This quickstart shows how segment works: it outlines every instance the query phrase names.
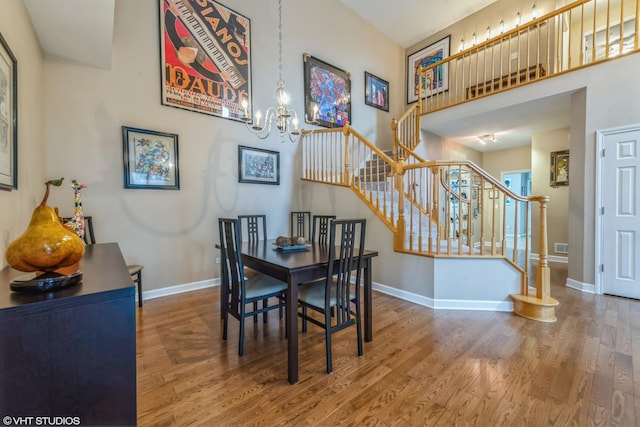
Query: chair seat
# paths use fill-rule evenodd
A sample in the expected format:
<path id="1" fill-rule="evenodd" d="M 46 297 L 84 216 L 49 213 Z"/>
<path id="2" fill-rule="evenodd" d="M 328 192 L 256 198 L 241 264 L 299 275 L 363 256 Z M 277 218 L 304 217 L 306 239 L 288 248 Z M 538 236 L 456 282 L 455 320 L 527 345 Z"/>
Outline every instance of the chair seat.
<path id="1" fill-rule="evenodd" d="M 264 297 L 281 293 L 287 289 L 287 284 L 279 280 L 261 273 L 257 273 L 257 274 L 246 279 L 245 281 L 246 299 L 260 299 Z"/>
<path id="2" fill-rule="evenodd" d="M 319 309 L 324 309 L 325 303 L 325 278 L 317 281 L 309 282 L 299 285 L 298 290 L 298 299 L 307 304 L 318 308 Z M 330 306 L 332 307 L 336 306 L 336 286 L 331 286 Z M 350 295 L 350 299 L 355 299 L 355 294 L 352 289 Z"/>

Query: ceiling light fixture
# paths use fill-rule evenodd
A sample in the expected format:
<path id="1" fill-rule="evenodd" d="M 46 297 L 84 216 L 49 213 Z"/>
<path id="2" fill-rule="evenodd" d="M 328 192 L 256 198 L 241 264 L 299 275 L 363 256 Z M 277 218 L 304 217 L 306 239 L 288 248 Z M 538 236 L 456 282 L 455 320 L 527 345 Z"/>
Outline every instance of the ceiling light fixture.
<path id="1" fill-rule="evenodd" d="M 268 108 L 265 114 L 264 124 L 261 125 L 262 113 L 258 110 L 255 115 L 255 124 L 249 125 L 251 119 L 248 115 L 248 110 L 249 104 L 245 98 L 242 102 L 244 113 L 244 119 L 247 126 L 259 139 L 266 139 L 270 134 L 273 123 L 279 131 L 279 138 L 282 143 L 287 138 L 292 142 L 296 142 L 299 138 L 301 133 L 299 127 L 299 123 L 297 114 L 294 110 L 289 108 L 289 95 L 286 93 L 282 76 L 282 0 L 278 0 L 279 20 L 279 37 L 278 41 L 279 49 L 279 80 L 277 84 L 276 92 L 277 106 Z M 313 119 L 310 123 L 315 126 L 309 133 L 313 132 L 317 123 L 317 106 L 314 107 Z"/>
<path id="2" fill-rule="evenodd" d="M 478 136 L 477 137 L 481 145 L 485 145 L 488 143 L 495 143 L 497 140 L 495 136 L 495 134 L 486 134 Z"/>

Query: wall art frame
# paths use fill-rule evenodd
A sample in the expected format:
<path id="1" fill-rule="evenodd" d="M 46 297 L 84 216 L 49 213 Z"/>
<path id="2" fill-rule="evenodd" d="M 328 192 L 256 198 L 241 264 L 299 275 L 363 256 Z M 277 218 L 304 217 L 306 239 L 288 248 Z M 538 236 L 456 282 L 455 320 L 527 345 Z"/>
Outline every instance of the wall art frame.
<path id="1" fill-rule="evenodd" d="M 0 190 L 7 190 L 9 191 L 18 189 L 18 140 L 17 136 L 18 126 L 17 127 L 18 113 L 17 101 L 18 95 L 17 72 L 17 61 L 4 37 L 0 33 Z"/>
<path id="2" fill-rule="evenodd" d="M 450 34 L 442 39 L 412 54 L 407 57 L 407 105 L 417 101 L 420 91 L 425 90 L 426 97 L 447 91 L 449 83 L 449 64 L 447 63 L 433 68 L 430 76 L 425 79 L 421 79 L 419 73 L 421 70 L 448 57 L 450 53 Z"/>
<path id="3" fill-rule="evenodd" d="M 179 190 L 180 186 L 178 158 L 178 135 L 174 134 L 123 126 L 124 189 L 146 189 Z"/>
<path id="4" fill-rule="evenodd" d="M 250 183 L 276 185 L 280 185 L 280 152 L 245 146 L 238 146 L 238 171 L 239 177 L 238 181 L 241 183 Z"/>
<path id="5" fill-rule="evenodd" d="M 386 81 L 366 71 L 365 72 L 365 104 L 389 112 L 389 83 Z"/>
<path id="6" fill-rule="evenodd" d="M 160 10 L 160 31 L 162 104 L 232 120 L 251 122 L 253 116 L 252 109 L 251 47 L 250 49 L 251 27 L 250 19 L 214 0 L 158 0 Z M 246 109 L 241 105 L 245 99 L 248 105 Z"/>
<path id="7" fill-rule="evenodd" d="M 569 185 L 569 150 L 550 152 L 550 186 L 554 188 L 556 187 Z"/>
<path id="8" fill-rule="evenodd" d="M 330 128 L 341 127 L 352 123 L 351 108 L 351 88 L 350 73 L 305 53 L 303 54 L 304 68 L 305 118 L 305 123 L 314 123 L 314 117 L 317 124 Z M 318 111 L 314 114 L 314 107 L 318 107 Z"/>

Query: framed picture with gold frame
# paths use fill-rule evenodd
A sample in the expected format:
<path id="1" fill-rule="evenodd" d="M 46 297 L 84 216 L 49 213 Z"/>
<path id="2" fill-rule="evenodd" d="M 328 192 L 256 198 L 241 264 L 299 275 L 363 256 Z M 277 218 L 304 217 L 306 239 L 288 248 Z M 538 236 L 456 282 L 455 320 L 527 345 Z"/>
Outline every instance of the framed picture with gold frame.
<path id="1" fill-rule="evenodd" d="M 569 150 L 559 151 L 551 152 L 550 157 L 550 187 L 569 186 Z"/>

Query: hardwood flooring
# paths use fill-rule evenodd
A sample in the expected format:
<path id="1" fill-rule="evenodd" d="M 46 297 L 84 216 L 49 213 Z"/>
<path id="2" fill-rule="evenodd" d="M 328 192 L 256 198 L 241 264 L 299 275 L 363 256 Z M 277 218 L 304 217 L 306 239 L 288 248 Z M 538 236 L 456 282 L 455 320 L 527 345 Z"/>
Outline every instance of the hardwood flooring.
<path id="1" fill-rule="evenodd" d="M 508 313 L 473 311 L 434 310 L 374 292 L 374 341 L 364 345 L 364 357 L 358 359 L 354 327 L 333 335 L 334 374 L 325 374 L 324 331 L 310 324 L 308 333 L 300 335 L 300 383 L 288 384 L 284 322 L 271 312 L 268 324 L 248 322 L 244 357 L 237 357 L 238 322 L 231 318 L 228 343 L 222 340 L 218 287 L 145 302 L 137 317 L 138 425 L 275 426 L 391 425 L 396 426 L 541 426 L 640 425 L 640 301 L 615 297 L 586 294 L 565 287 L 566 267 L 552 263 L 552 296 L 560 301 L 556 324 L 539 323 Z"/>

